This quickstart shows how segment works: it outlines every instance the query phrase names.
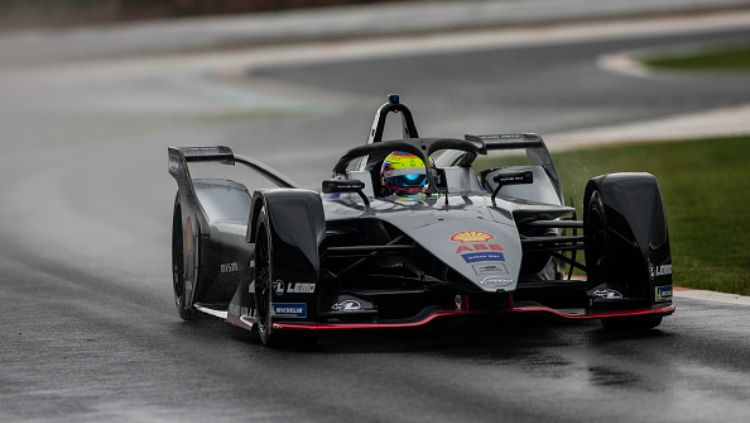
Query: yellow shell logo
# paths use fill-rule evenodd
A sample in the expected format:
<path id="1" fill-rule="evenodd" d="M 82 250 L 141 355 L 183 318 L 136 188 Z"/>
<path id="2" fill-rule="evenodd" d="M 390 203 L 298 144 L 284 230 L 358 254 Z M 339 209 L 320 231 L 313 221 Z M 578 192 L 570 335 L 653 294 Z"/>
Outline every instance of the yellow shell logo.
<path id="1" fill-rule="evenodd" d="M 490 234 L 484 232 L 474 231 L 467 231 L 463 232 L 460 232 L 452 235 L 450 239 L 451 241 L 468 242 L 486 242 L 494 238 L 494 236 Z"/>

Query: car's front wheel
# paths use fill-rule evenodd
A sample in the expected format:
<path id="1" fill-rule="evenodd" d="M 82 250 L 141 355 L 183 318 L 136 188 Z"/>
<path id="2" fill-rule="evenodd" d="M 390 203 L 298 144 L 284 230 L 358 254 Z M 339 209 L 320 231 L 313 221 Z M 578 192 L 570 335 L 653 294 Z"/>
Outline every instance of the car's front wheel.
<path id="1" fill-rule="evenodd" d="M 263 345 L 270 347 L 313 347 L 317 341 L 317 333 L 304 331 L 286 332 L 273 331 L 273 324 L 272 263 L 271 256 L 272 247 L 270 236 L 269 224 L 265 209 L 261 209 L 256 228 L 255 259 L 255 311 L 256 330 Z"/>

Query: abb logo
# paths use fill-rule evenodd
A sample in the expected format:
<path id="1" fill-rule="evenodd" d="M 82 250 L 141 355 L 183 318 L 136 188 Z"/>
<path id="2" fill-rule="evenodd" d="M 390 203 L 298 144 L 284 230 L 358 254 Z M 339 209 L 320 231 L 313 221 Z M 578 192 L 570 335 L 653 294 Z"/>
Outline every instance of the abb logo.
<path id="1" fill-rule="evenodd" d="M 488 251 L 502 251 L 503 247 L 498 244 L 494 244 L 474 243 L 476 244 L 465 245 L 461 245 L 456 249 L 456 254 L 460 254 L 469 252 Z"/>

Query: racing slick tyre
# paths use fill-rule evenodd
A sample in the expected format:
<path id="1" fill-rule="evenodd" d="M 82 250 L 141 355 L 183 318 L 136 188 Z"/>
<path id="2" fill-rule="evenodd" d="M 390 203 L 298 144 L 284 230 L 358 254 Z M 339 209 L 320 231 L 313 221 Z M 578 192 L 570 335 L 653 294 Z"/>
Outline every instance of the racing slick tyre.
<path id="1" fill-rule="evenodd" d="M 259 212 L 256 230 L 255 261 L 255 326 L 259 338 L 263 345 L 270 347 L 308 348 L 314 346 L 317 341 L 317 334 L 299 331 L 293 332 L 279 332 L 273 330 L 272 295 L 272 263 L 271 256 L 272 248 L 270 223 L 264 206 Z"/>
<path id="2" fill-rule="evenodd" d="M 604 283 L 617 290 L 627 297 L 647 297 L 649 290 L 648 281 L 645 277 L 645 266 L 639 266 L 638 263 L 645 262 L 640 250 L 634 242 L 629 222 L 614 213 L 609 213 L 601 192 L 597 189 L 593 189 L 586 202 L 584 216 L 585 256 L 588 279 L 593 282 Z"/>
<path id="3" fill-rule="evenodd" d="M 601 319 L 602 326 L 607 330 L 625 332 L 633 332 L 646 331 L 654 328 L 660 325 L 662 321 L 662 316 L 636 316 L 634 317 L 625 317 Z"/>
<path id="4" fill-rule="evenodd" d="M 612 249 L 607 231 L 607 223 L 605 211 L 601 193 L 596 189 L 591 195 L 586 205 L 586 209 L 584 227 L 584 233 L 589 239 L 585 247 L 587 270 L 590 279 L 595 280 L 606 280 L 610 273 L 610 265 L 609 254 Z"/>
<path id="5" fill-rule="evenodd" d="M 181 205 L 178 194 L 175 200 L 173 219 L 172 244 L 172 264 L 174 300 L 179 315 L 183 320 L 192 321 L 198 318 L 197 312 L 189 306 L 186 306 L 187 302 L 185 287 L 185 257 L 186 253 L 184 248 L 185 242 L 185 233 L 183 229 Z M 187 242 L 193 243 L 192 239 Z"/>

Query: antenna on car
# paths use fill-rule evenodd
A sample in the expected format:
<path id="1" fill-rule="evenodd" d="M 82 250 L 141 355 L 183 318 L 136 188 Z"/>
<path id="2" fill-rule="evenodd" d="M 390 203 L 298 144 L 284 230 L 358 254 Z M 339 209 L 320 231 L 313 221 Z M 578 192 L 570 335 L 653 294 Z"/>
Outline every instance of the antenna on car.
<path id="1" fill-rule="evenodd" d="M 400 103 L 400 95 L 396 93 L 392 93 L 388 95 L 388 101 L 379 107 L 375 114 L 372 126 L 368 137 L 367 144 L 380 142 L 382 141 L 386 120 L 390 113 L 401 113 L 401 117 L 403 130 L 403 138 L 418 138 L 419 136 L 410 111 L 408 107 Z"/>

